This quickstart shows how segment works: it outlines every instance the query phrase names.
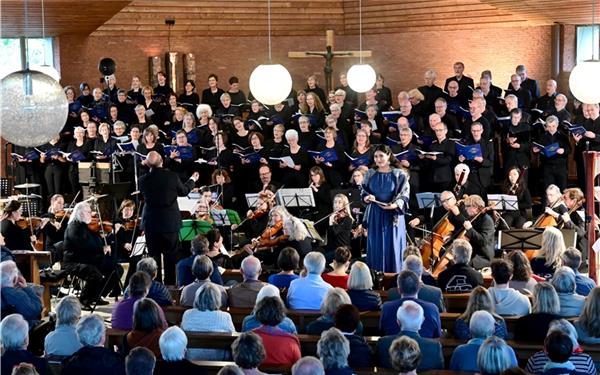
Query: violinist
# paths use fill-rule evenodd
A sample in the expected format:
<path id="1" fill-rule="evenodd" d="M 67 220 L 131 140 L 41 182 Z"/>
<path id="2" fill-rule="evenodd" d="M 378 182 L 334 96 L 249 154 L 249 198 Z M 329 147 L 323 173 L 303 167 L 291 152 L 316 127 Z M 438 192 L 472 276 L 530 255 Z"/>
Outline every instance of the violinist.
<path id="1" fill-rule="evenodd" d="M 118 264 L 114 263 L 113 258 L 109 256 L 111 249 L 103 240 L 100 234 L 92 231 L 89 226 L 92 221 L 92 210 L 88 202 L 79 202 L 74 208 L 71 214 L 64 238 L 64 250 L 63 267 L 68 273 L 73 274 L 86 281 L 80 296 L 80 300 L 83 306 L 89 306 L 97 301 L 98 305 L 105 305 L 109 303 L 101 298 L 100 294 L 109 276 L 113 275 L 105 290 L 106 294 L 118 286 L 117 279 L 122 273 L 122 269 Z"/>
<path id="2" fill-rule="evenodd" d="M 266 190 L 260 192 L 255 205 L 247 211 L 245 220 L 239 225 L 233 224 L 231 228 L 234 231 L 242 228 L 248 239 L 258 237 L 267 226 L 269 221 L 269 214 L 275 203 L 274 194 L 275 187 L 270 185 L 264 189 Z"/>
<path id="3" fill-rule="evenodd" d="M 532 223 L 527 221 L 523 226 L 523 228 L 537 227 L 535 228 L 550 226 L 556 226 L 558 218 L 568 211 L 567 207 L 564 205 L 560 189 L 556 185 L 552 184 L 546 188 L 546 206 L 544 212 Z"/>
<path id="4" fill-rule="evenodd" d="M 513 196 L 517 196 L 518 210 L 507 210 L 502 213 L 502 217 L 506 223 L 510 228 L 522 228 L 526 221 L 531 219 L 531 215 L 532 201 L 531 196 L 526 184 L 526 181 L 522 175 L 521 170 L 517 166 L 513 166 L 508 171 L 507 177 L 502 188 L 502 193 Z"/>
<path id="5" fill-rule="evenodd" d="M 50 200 L 50 205 L 46 214 L 42 215 L 42 218 L 48 220 L 42 220 L 40 227 L 43 233 L 44 239 L 44 250 L 51 251 L 55 262 L 62 260 L 62 254 L 58 253 L 54 245 L 64 239 L 64 233 L 67 225 L 69 213 L 64 208 L 64 197 L 59 194 L 54 194 Z"/>
<path id="6" fill-rule="evenodd" d="M 268 224 L 260 236 L 252 239 L 250 244 L 243 245 L 242 249 L 249 254 L 253 254 L 258 256 L 268 264 L 273 264 L 276 260 L 277 255 L 269 254 L 265 252 L 257 253 L 258 250 L 267 248 L 271 248 L 278 245 L 281 239 L 283 241 L 283 232 L 284 220 L 292 216 L 291 215 L 284 206 L 275 206 L 270 210 Z"/>
<path id="7" fill-rule="evenodd" d="M 320 167 L 316 166 L 310 169 L 310 174 L 309 187 L 312 191 L 314 196 L 316 209 L 313 214 L 317 221 L 322 217 L 330 213 L 332 203 L 331 198 L 331 187 L 325 177 L 323 170 Z M 321 221 L 320 225 L 316 226 L 319 232 L 324 234 L 326 230 L 326 221 Z"/>
<path id="8" fill-rule="evenodd" d="M 213 172 L 211 178 L 211 184 L 217 186 L 219 199 L 223 203 L 223 207 L 234 207 L 235 190 L 228 172 L 222 169 L 218 169 Z"/>
<path id="9" fill-rule="evenodd" d="M 116 256 L 119 263 L 129 263 L 129 266 L 124 285 L 128 285 L 129 278 L 136 271 L 137 263 L 142 257 L 142 255 L 131 256 L 132 251 L 137 239 L 143 232 L 140 226 L 140 221 L 135 215 L 136 204 L 133 200 L 125 199 L 121 204 L 119 208 L 119 217 L 115 224 L 115 245 Z"/>
<path id="10" fill-rule="evenodd" d="M 575 230 L 577 234 L 577 248 L 582 252 L 584 264 L 587 257 L 587 235 L 586 224 L 584 220 L 577 211 L 582 207 L 585 202 L 584 193 L 578 188 L 571 188 L 564 190 L 563 195 L 564 203 L 568 210 L 569 211 L 561 215 L 558 224 L 559 229 L 565 228 Z"/>
<path id="11" fill-rule="evenodd" d="M 22 207 L 20 202 L 16 200 L 11 200 L 6 205 L 3 210 L 0 223 L 0 231 L 5 238 L 6 246 L 7 247 L 12 250 L 33 250 L 32 243 L 36 243 L 37 237 L 32 233 L 30 223 L 26 218 L 22 218 Z"/>
<path id="12" fill-rule="evenodd" d="M 278 248 L 277 255 L 281 249 L 288 246 L 296 249 L 300 256 L 302 258 L 312 251 L 311 239 L 304 223 L 300 219 L 290 215 L 284 222 L 283 227 L 283 235 L 276 238 L 275 244 Z"/>
<path id="13" fill-rule="evenodd" d="M 195 210 L 194 214 L 195 220 L 199 220 L 204 221 L 212 225 L 214 224 L 214 220 L 211 216 L 209 202 L 203 194 L 196 202 Z"/>
<path id="14" fill-rule="evenodd" d="M 448 218 L 455 228 L 451 236 L 453 240 L 458 238 L 467 239 L 471 245 L 473 249 L 472 255 L 470 263 L 474 268 L 479 270 L 490 265 L 491 261 L 494 256 L 494 235 L 495 229 L 493 219 L 485 213 L 485 204 L 482 198 L 477 195 L 472 195 L 464 198 L 464 208 L 457 206 L 455 198 L 445 201 L 443 196 L 442 203 L 449 213 Z"/>
<path id="15" fill-rule="evenodd" d="M 338 194 L 334 196 L 333 205 L 333 212 L 329 217 L 329 225 L 327 229 L 327 241 L 326 250 L 332 252 L 339 247 L 344 247 L 351 248 L 351 232 L 354 220 L 351 213 L 349 201 L 347 196 L 343 194 Z"/>

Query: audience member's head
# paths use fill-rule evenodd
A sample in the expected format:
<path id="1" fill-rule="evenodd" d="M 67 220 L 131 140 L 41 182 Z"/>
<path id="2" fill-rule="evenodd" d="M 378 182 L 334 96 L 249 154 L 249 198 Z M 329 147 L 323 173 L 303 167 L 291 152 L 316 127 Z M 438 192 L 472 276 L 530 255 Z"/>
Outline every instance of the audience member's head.
<path id="1" fill-rule="evenodd" d="M 559 331 L 554 331 L 549 333 L 546 337 L 544 341 L 544 350 L 551 362 L 558 363 L 564 363 L 568 361 L 571 356 L 573 352 L 573 343 L 568 335 Z"/>
<path id="2" fill-rule="evenodd" d="M 137 271 L 145 272 L 152 279 L 154 279 L 157 275 L 158 266 L 155 259 L 151 257 L 147 257 L 142 259 L 137 263 L 136 270 Z"/>
<path id="3" fill-rule="evenodd" d="M 404 260 L 403 265 L 403 269 L 411 271 L 415 273 L 418 277 L 420 279 L 422 275 L 423 269 L 423 265 L 421 256 L 412 255 L 408 255 Z"/>
<path id="4" fill-rule="evenodd" d="M 472 338 L 477 338 L 484 339 L 489 337 L 493 335 L 495 331 L 495 319 L 489 312 L 482 310 L 473 313 L 469 322 L 469 328 Z"/>
<path id="5" fill-rule="evenodd" d="M 278 257 L 277 263 L 279 268 L 283 271 L 293 271 L 298 269 L 299 265 L 300 258 L 298 253 L 296 249 L 292 247 L 283 248 Z"/>
<path id="6" fill-rule="evenodd" d="M 369 290 L 373 288 L 373 282 L 370 271 L 369 267 L 364 263 L 357 260 L 352 266 L 350 272 L 348 280 L 348 290 Z"/>
<path id="7" fill-rule="evenodd" d="M 336 248 L 334 255 L 334 264 L 335 268 L 348 266 L 351 258 L 351 253 L 348 249 L 348 248 L 344 246 L 339 246 L 341 247 Z"/>
<path id="8" fill-rule="evenodd" d="M 473 313 L 481 310 L 486 311 L 493 315 L 494 315 L 495 311 L 495 306 L 493 302 L 492 298 L 488 290 L 481 286 L 477 286 L 479 287 L 474 288 L 470 295 L 465 312 L 460 316 L 464 321 L 469 321 Z"/>
<path id="9" fill-rule="evenodd" d="M 253 256 L 249 256 L 244 258 L 241 264 L 241 271 L 243 275 L 245 281 L 248 280 L 257 280 L 262 270 L 260 260 Z"/>
<path id="10" fill-rule="evenodd" d="M 420 286 L 420 279 L 415 272 L 407 270 L 403 270 L 398 274 L 397 281 L 398 289 L 402 297 L 413 297 L 417 296 Z"/>
<path id="11" fill-rule="evenodd" d="M 0 263 L 0 280 L 2 288 L 7 287 L 14 287 L 17 278 L 19 273 L 16 263 L 11 260 L 7 260 L 9 261 L 4 261 Z"/>
<path id="12" fill-rule="evenodd" d="M 148 349 L 144 347 L 139 346 L 132 349 L 125 359 L 125 366 L 127 375 L 151 375 L 153 374 L 156 361 L 154 354 Z"/>
<path id="13" fill-rule="evenodd" d="M 393 341 L 389 349 L 390 358 L 393 368 L 401 373 L 407 373 L 414 372 L 417 368 L 421 360 L 421 352 L 418 343 L 413 339 L 407 336 L 401 336 Z"/>
<path id="14" fill-rule="evenodd" d="M 262 338 L 254 332 L 242 332 L 231 345 L 233 361 L 242 369 L 252 369 L 257 368 L 262 361 L 266 358 L 266 352 L 263 343 Z"/>
<path id="15" fill-rule="evenodd" d="M 334 327 L 345 333 L 354 333 L 356 330 L 360 321 L 360 312 L 357 307 L 351 304 L 342 304 L 334 314 Z"/>
<path id="16" fill-rule="evenodd" d="M 211 282 L 208 282 L 199 287 L 195 294 L 194 307 L 201 311 L 215 311 L 221 309 L 222 299 L 221 290 L 217 286 L 217 285 Z"/>
<path id="17" fill-rule="evenodd" d="M 236 365 L 227 365 L 223 367 L 222 367 L 217 374 L 218 375 L 244 375 L 244 373 L 242 369 L 241 369 Z"/>
<path id="18" fill-rule="evenodd" d="M 529 261 L 523 251 L 519 250 L 513 250 L 508 254 L 507 259 L 512 263 L 513 267 L 513 273 L 512 280 L 517 281 L 521 281 L 526 282 L 530 280 L 532 273 L 531 265 Z"/>
<path id="19" fill-rule="evenodd" d="M 576 286 L 575 275 L 572 269 L 564 266 L 557 269 L 554 274 L 552 278 L 551 282 L 555 289 L 557 293 L 571 294 L 575 293 Z"/>
<path id="20" fill-rule="evenodd" d="M 145 297 L 147 294 L 151 285 L 151 278 L 146 272 L 140 271 L 136 271 L 131 277 L 129 281 L 129 293 L 132 298 L 138 298 Z"/>
<path id="21" fill-rule="evenodd" d="M 29 335 L 28 337 L 29 327 L 28 322 L 19 314 L 11 314 L 2 319 L 0 326 L 0 341 L 3 351 L 10 350 L 25 350 L 29 343 Z"/>
<path id="22" fill-rule="evenodd" d="M 81 316 L 81 305 L 78 299 L 74 296 L 66 296 L 61 299 L 56 307 L 56 318 L 57 316 L 56 324 L 57 326 L 64 325 L 68 325 L 72 326 L 76 325 L 79 320 Z"/>
<path id="23" fill-rule="evenodd" d="M 322 363 L 316 358 L 312 356 L 304 356 L 294 364 L 292 368 L 292 375 L 325 375 L 325 371 Z"/>
<path id="24" fill-rule="evenodd" d="M 589 294 L 586 299 L 584 307 L 580 316 L 578 319 L 578 322 L 581 328 L 585 330 L 589 336 L 594 337 L 600 337 L 600 287 L 595 287 Z"/>
<path id="25" fill-rule="evenodd" d="M 455 264 L 467 264 L 470 262 L 473 249 L 470 243 L 465 240 L 458 239 L 453 241 L 452 247 L 452 251 Z"/>
<path id="26" fill-rule="evenodd" d="M 197 255 L 194 259 L 192 267 L 192 272 L 196 279 L 200 281 L 207 280 L 209 279 L 213 272 L 213 262 L 208 256 L 204 255 Z"/>
<path id="27" fill-rule="evenodd" d="M 496 285 L 508 284 L 512 277 L 513 271 L 512 264 L 508 261 L 504 259 L 494 259 L 491 263 L 492 277 Z"/>
<path id="28" fill-rule="evenodd" d="M 324 256 L 322 253 L 313 251 L 308 253 L 305 257 L 303 263 L 306 270 L 309 274 L 313 274 L 320 275 L 323 271 L 325 267 L 325 263 L 326 261 Z"/>
<path id="29" fill-rule="evenodd" d="M 157 329 L 162 329 L 163 324 L 159 310 L 161 309 L 154 300 L 147 298 L 142 298 L 136 302 L 134 306 L 133 323 L 132 328 L 134 331 L 151 332 Z"/>
<path id="30" fill-rule="evenodd" d="M 352 303 L 348 294 L 345 290 L 338 287 L 328 289 L 319 309 L 323 316 L 328 316 L 333 317 L 337 311 L 339 307 L 345 304 L 350 304 Z"/>
<path id="31" fill-rule="evenodd" d="M 208 240 L 205 236 L 200 234 L 193 238 L 190 244 L 192 253 L 195 255 L 204 255 L 208 253 L 210 249 Z"/>
<path id="32" fill-rule="evenodd" d="M 570 268 L 574 270 L 574 271 L 578 271 L 582 260 L 581 256 L 581 252 L 577 248 L 573 247 L 568 247 L 560 256 L 562 263 L 562 265 Z"/>
<path id="33" fill-rule="evenodd" d="M 11 375 L 39 375 L 34 365 L 30 363 L 22 362 L 17 365 L 13 367 L 13 369 L 11 373 Z"/>
<path id="34" fill-rule="evenodd" d="M 82 317 L 77 325 L 76 329 L 77 335 L 81 344 L 86 347 L 101 347 L 104 345 L 105 337 L 105 325 L 103 320 L 98 314 L 93 314 Z"/>
<path id="35" fill-rule="evenodd" d="M 511 367 L 511 358 L 510 347 L 506 344 L 504 340 L 495 336 L 491 336 L 486 339 L 480 347 L 477 357 L 477 362 L 481 375 L 498 375 L 507 369 Z"/>
<path id="36" fill-rule="evenodd" d="M 553 332 L 560 332 L 567 335 L 572 341 L 573 348 L 579 348 L 578 335 L 576 330 L 572 323 L 565 319 L 556 319 L 551 322 L 548 329 L 547 335 Z"/>
<path id="37" fill-rule="evenodd" d="M 397 321 L 400 327 L 401 331 L 419 332 L 421 326 L 424 321 L 424 312 L 422 307 L 417 303 L 413 301 L 408 300 L 403 302 L 401 306 L 398 309 L 396 315 Z"/>
<path id="38" fill-rule="evenodd" d="M 187 348 L 188 340 L 184 331 L 179 326 L 172 326 L 162 333 L 159 340 L 159 344 L 161 355 L 163 360 L 171 362 L 174 361 L 179 361 L 184 359 Z"/>
<path id="39" fill-rule="evenodd" d="M 546 227 L 542 235 L 542 243 L 540 251 L 537 256 L 545 259 L 545 265 L 548 267 L 555 267 L 560 265 L 561 256 L 565 249 L 564 238 L 562 232 L 558 229 L 554 227 Z M 557 191 L 560 197 L 560 190 Z M 554 185 L 550 185 L 555 187 Z"/>
<path id="40" fill-rule="evenodd" d="M 544 313 L 558 315 L 560 311 L 560 302 L 559 297 L 554 287 L 550 283 L 544 282 L 535 284 L 533 292 L 533 300 L 532 313 Z"/>
<path id="41" fill-rule="evenodd" d="M 278 325 L 284 320 L 286 311 L 285 307 L 282 301 L 279 297 L 263 297 L 256 305 L 255 310 L 255 314 L 256 318 L 260 323 L 264 325 L 273 327 Z"/>
<path id="42" fill-rule="evenodd" d="M 334 327 L 322 332 L 317 347 L 317 354 L 320 358 L 324 368 L 328 370 L 331 369 L 341 369 L 348 366 L 348 357 L 350 353 L 350 345 L 348 340 L 340 330 Z"/>

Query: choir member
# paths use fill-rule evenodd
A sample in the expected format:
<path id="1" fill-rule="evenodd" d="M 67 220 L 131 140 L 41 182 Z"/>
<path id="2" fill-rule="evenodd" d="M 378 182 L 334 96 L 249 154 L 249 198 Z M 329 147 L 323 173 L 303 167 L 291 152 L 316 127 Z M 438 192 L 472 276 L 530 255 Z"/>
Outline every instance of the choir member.
<path id="1" fill-rule="evenodd" d="M 218 76 L 212 72 L 207 78 L 208 82 L 208 88 L 203 90 L 201 99 L 201 103 L 210 105 L 213 113 L 216 113 L 222 106 L 220 99 L 224 91 L 218 87 Z"/>
<path id="2" fill-rule="evenodd" d="M 179 100 L 182 106 L 188 111 L 192 113 L 196 113 L 196 109 L 200 101 L 200 97 L 195 91 L 196 86 L 194 81 L 190 79 L 187 79 L 184 84 L 184 92 L 179 96 Z"/>
<path id="3" fill-rule="evenodd" d="M 539 153 L 541 160 L 543 180 L 543 187 L 545 188 L 553 184 L 559 187 L 560 190 L 566 188 L 568 175 L 568 155 L 570 151 L 570 142 L 566 135 L 558 131 L 559 121 L 556 116 L 552 115 L 546 119 L 546 130 L 542 135 L 538 143 L 544 147 L 558 144 L 556 151 L 551 153 L 545 152 L 537 146 L 532 147 L 533 153 Z"/>
<path id="4" fill-rule="evenodd" d="M 392 96 L 391 91 L 388 87 L 384 86 L 384 78 L 382 74 L 378 72 L 375 86 L 376 90 L 376 99 L 378 103 L 378 107 L 383 111 L 387 111 L 391 108 L 392 102 Z"/>
<path id="5" fill-rule="evenodd" d="M 308 94 L 312 92 L 316 94 L 320 101 L 321 107 L 327 102 L 327 98 L 323 89 L 318 86 L 318 84 L 317 77 L 314 75 L 310 75 L 307 79 L 307 85 L 305 89 L 306 94 L 308 99 Z"/>
<path id="6" fill-rule="evenodd" d="M 430 114 L 435 112 L 434 104 L 436 99 L 443 95 L 443 90 L 439 87 L 435 85 L 435 81 L 437 77 L 436 71 L 431 70 L 427 70 L 424 75 L 425 85 L 418 88 L 424 97 L 424 114 L 428 116 Z"/>
<path id="7" fill-rule="evenodd" d="M 508 169 L 509 168 L 515 166 L 521 169 L 528 169 L 530 165 L 530 128 L 529 124 L 523 117 L 523 110 L 516 108 L 511 111 L 510 118 L 510 124 L 504 132 L 504 139 L 505 143 L 503 156 L 504 158 L 504 167 Z"/>
<path id="8" fill-rule="evenodd" d="M 432 186 L 432 191 L 441 191 L 449 189 L 452 181 L 452 163 L 454 160 L 456 150 L 454 141 L 448 139 L 447 134 L 448 130 L 446 124 L 441 123 L 434 128 L 436 138 L 430 146 L 430 151 L 434 152 L 438 152 L 441 154 L 433 155 L 419 156 L 424 163 L 423 166 L 431 171 L 429 175 L 433 183 Z"/>
<path id="9" fill-rule="evenodd" d="M 488 189 L 492 182 L 494 150 L 492 141 L 482 137 L 484 130 L 482 124 L 478 122 L 471 123 L 471 132 L 467 139 L 467 144 L 472 145 L 479 144 L 482 155 L 469 160 L 466 159 L 464 155 L 459 155 L 458 158 L 459 162 L 467 164 L 470 168 L 469 182 L 473 184 L 481 197 L 486 197 Z"/>
<path id="10" fill-rule="evenodd" d="M 473 79 L 469 77 L 464 75 L 464 62 L 454 62 L 453 68 L 455 75 L 446 79 L 444 90 L 448 92 L 448 86 L 450 82 L 457 82 L 459 85 L 459 94 L 465 98 L 470 96 L 474 88 L 474 83 Z"/>
<path id="11" fill-rule="evenodd" d="M 328 181 L 334 186 L 340 186 L 344 179 L 342 173 L 344 172 L 345 158 L 343 147 L 335 142 L 337 135 L 337 131 L 331 127 L 325 128 L 325 143 L 316 149 L 319 151 L 330 151 L 335 154 L 336 160 L 328 162 L 321 157 L 320 156 L 314 157 L 315 163 L 322 168 Z"/>
<path id="12" fill-rule="evenodd" d="M 527 110 L 531 109 L 532 100 L 533 100 L 531 93 L 527 88 L 522 87 L 522 80 L 521 76 L 517 74 L 513 74 L 511 77 L 511 81 L 506 91 L 508 93 L 515 95 L 519 100 L 519 108 Z"/>
<path id="13" fill-rule="evenodd" d="M 131 81 L 131 87 L 129 91 L 127 91 L 127 97 L 138 104 L 142 104 L 144 100 L 142 86 L 140 77 L 136 75 L 133 75 Z"/>
<path id="14" fill-rule="evenodd" d="M 282 160 L 279 160 L 279 168 L 282 179 L 287 187 L 294 188 L 305 187 L 308 174 L 308 170 L 310 163 L 309 154 L 298 143 L 298 132 L 292 129 L 285 132 L 285 137 L 289 146 L 282 151 L 281 157 L 290 157 L 294 164 L 293 166 Z"/>

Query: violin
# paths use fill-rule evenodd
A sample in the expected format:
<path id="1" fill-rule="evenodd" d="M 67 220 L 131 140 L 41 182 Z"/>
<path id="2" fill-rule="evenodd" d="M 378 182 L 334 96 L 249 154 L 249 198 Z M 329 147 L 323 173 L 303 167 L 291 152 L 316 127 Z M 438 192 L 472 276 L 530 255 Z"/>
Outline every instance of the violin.
<path id="1" fill-rule="evenodd" d="M 290 236 L 283 234 L 279 234 L 283 229 L 283 221 L 280 221 L 271 226 L 268 226 L 263 232 L 260 237 L 257 238 L 252 241 L 255 245 L 254 244 L 254 248 L 265 248 L 276 247 L 287 240 Z"/>
<path id="2" fill-rule="evenodd" d="M 113 228 L 113 224 L 107 221 L 103 221 L 101 224 L 97 217 L 93 217 L 91 222 L 87 225 L 89 230 L 95 233 L 105 232 L 104 233 L 112 232 Z"/>
<path id="3" fill-rule="evenodd" d="M 15 224 L 21 229 L 26 229 L 31 227 L 35 227 L 36 228 L 40 226 L 42 222 L 42 219 L 38 217 L 29 217 L 25 218 L 19 218 L 21 219 L 15 221 Z"/>
<path id="4" fill-rule="evenodd" d="M 123 222 L 122 227 L 127 231 L 131 231 L 140 226 L 141 224 L 141 219 L 139 218 L 136 219 L 132 218 Z"/>
<path id="5" fill-rule="evenodd" d="M 338 224 L 346 217 L 347 217 L 347 212 L 343 209 L 338 211 L 337 211 L 334 216 L 334 222 Z"/>
<path id="6" fill-rule="evenodd" d="M 251 212 L 247 217 L 248 220 L 254 220 L 258 219 L 262 217 L 268 213 L 268 210 L 266 209 L 260 209 L 260 208 Z"/>
<path id="7" fill-rule="evenodd" d="M 69 219 L 71 212 L 70 210 L 61 210 L 54 213 L 54 219 L 58 220 L 62 220 L 65 218 Z"/>

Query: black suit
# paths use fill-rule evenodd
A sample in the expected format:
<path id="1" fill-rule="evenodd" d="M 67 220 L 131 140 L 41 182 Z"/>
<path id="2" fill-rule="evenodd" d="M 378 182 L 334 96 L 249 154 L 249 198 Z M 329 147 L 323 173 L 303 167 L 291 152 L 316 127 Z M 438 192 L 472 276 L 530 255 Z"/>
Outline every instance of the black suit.
<path id="1" fill-rule="evenodd" d="M 492 182 L 494 150 L 492 141 L 488 141 L 482 138 L 481 138 L 479 142 L 474 142 L 471 138 L 469 144 L 479 144 L 482 152 L 483 161 L 481 163 L 474 160 L 466 160 L 463 162 L 470 167 L 470 172 L 468 181 L 476 187 L 479 195 L 486 201 L 487 191 Z"/>
<path id="2" fill-rule="evenodd" d="M 145 232 L 147 245 L 150 255 L 154 257 L 158 265 L 157 281 L 161 281 L 161 252 L 165 257 L 165 285 L 175 285 L 175 256 L 181 223 L 181 217 L 177 202 L 177 197 L 187 195 L 194 186 L 194 181 L 190 179 L 183 185 L 179 179 L 176 173 L 162 168 L 153 168 L 149 173 L 141 177 L 139 181 L 139 188 L 144 198 L 145 205 L 142 215 L 142 227 Z"/>
<path id="3" fill-rule="evenodd" d="M 474 86 L 474 82 L 472 78 L 463 75 L 460 80 L 455 76 L 446 79 L 444 89 L 447 93 L 448 89 L 448 84 L 453 81 L 456 81 L 459 85 L 459 91 L 458 89 L 460 95 L 466 98 L 471 98 L 473 92 Z"/>

